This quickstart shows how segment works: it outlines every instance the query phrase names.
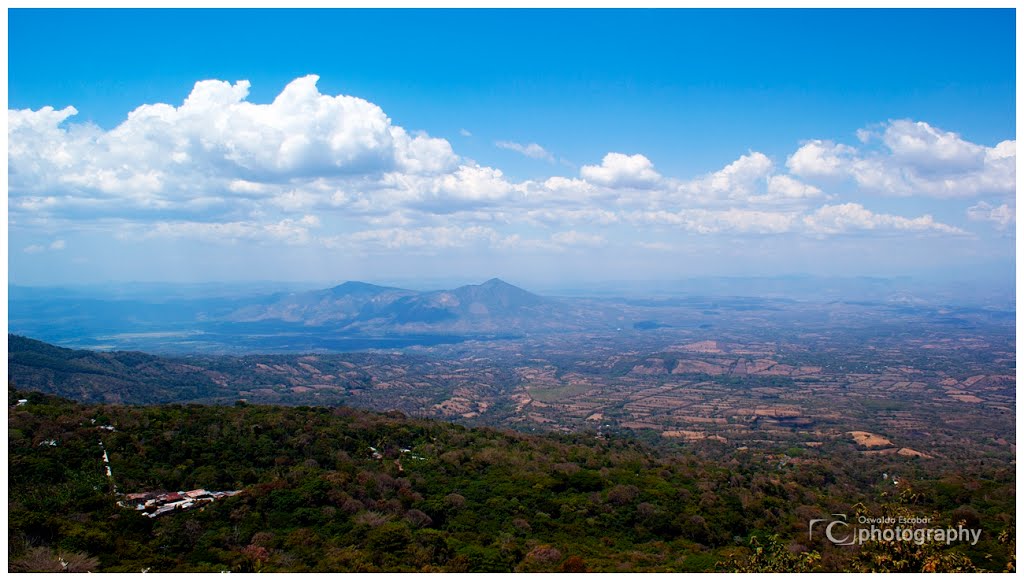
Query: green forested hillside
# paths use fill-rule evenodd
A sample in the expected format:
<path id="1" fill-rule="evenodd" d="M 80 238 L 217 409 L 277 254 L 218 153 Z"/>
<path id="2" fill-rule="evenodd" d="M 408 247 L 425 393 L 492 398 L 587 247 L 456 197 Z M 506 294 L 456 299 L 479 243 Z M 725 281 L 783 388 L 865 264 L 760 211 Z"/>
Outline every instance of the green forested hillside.
<path id="1" fill-rule="evenodd" d="M 370 385 L 369 375 L 362 364 L 374 365 L 389 362 L 389 356 L 365 354 L 334 354 L 318 360 L 319 367 L 314 374 L 301 367 L 302 357 L 297 355 L 269 355 L 166 357 L 131 351 L 100 351 L 67 349 L 25 337 L 8 334 L 8 374 L 11 382 L 86 403 L 153 404 L 199 401 L 210 403 L 234 402 L 242 396 L 270 403 L 310 403 L 303 396 L 288 389 L 295 383 L 331 381 L 331 389 L 322 403 L 337 403 L 344 398 L 348 389 L 367 389 Z"/>
<path id="2" fill-rule="evenodd" d="M 219 393 L 219 386 L 200 368 L 181 360 L 164 358 L 139 352 L 104 352 L 67 349 L 24 337 L 8 334 L 8 373 L 11 380 L 81 401 L 98 401 L 114 403 L 156 403 L 187 400 L 213 396 Z"/>
<path id="3" fill-rule="evenodd" d="M 858 456 L 783 462 L 763 455 L 739 455 L 714 461 L 593 434 L 531 436 L 349 409 L 239 405 L 222 407 L 83 405 L 52 396 L 9 390 L 9 529 L 11 570 L 178 571 L 685 571 L 746 570 L 1003 570 L 1012 560 L 1015 480 L 1011 467 L 974 474 L 930 474 L 908 461 L 898 486 L 872 476 L 877 468 Z M 807 535 L 809 519 L 845 512 L 926 514 L 935 523 L 968 522 L 985 530 L 978 545 L 868 545 L 859 548 L 835 546 Z M 121 492 L 242 489 L 242 494 L 206 506 L 151 519 L 117 505 L 113 485 Z M 107 480 L 99 441 L 108 453 L 114 481 Z"/>

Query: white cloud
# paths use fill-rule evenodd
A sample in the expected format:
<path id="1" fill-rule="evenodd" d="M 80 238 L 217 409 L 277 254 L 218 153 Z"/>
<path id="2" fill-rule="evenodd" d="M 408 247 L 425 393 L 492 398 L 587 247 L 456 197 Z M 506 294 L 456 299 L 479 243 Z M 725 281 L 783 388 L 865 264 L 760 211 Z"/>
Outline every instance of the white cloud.
<path id="1" fill-rule="evenodd" d="M 291 245 L 308 244 L 311 240 L 309 229 L 318 227 L 321 223 L 316 216 L 307 215 L 299 219 L 285 219 L 275 223 L 242 222 L 210 223 L 185 221 L 175 222 L 157 222 L 148 226 L 141 232 L 129 233 L 128 238 L 139 237 L 145 239 L 162 238 L 198 240 L 219 243 L 236 243 L 240 241 L 265 242 L 279 242 Z"/>
<path id="2" fill-rule="evenodd" d="M 554 176 L 542 181 L 526 181 L 519 185 L 518 189 L 523 192 L 525 197 L 523 201 L 528 204 L 538 205 L 542 204 L 547 207 L 572 205 L 581 207 L 592 206 L 600 201 L 617 197 L 618 192 L 594 185 L 582 179 Z"/>
<path id="3" fill-rule="evenodd" d="M 932 232 L 944 234 L 963 235 L 968 234 L 961 229 L 935 221 L 931 215 L 925 215 L 915 218 L 908 218 L 892 215 L 875 213 L 856 203 L 847 203 L 835 205 L 825 205 L 809 215 L 803 217 L 803 223 L 809 233 L 822 235 L 827 234 L 838 234 L 862 231 L 923 232 Z"/>
<path id="4" fill-rule="evenodd" d="M 758 201 L 762 198 L 766 201 L 785 201 L 800 200 L 822 197 L 824 193 L 818 188 L 813 186 L 799 181 L 787 175 L 772 175 L 768 180 L 767 195 L 762 197 L 756 197 L 751 200 Z"/>
<path id="5" fill-rule="evenodd" d="M 9 200 L 10 206 L 16 209 L 20 209 L 30 212 L 36 212 L 57 206 L 59 202 L 55 196 L 40 197 L 36 196 L 30 196 L 17 199 Z"/>
<path id="6" fill-rule="evenodd" d="M 119 198 L 132 207 L 165 208 L 197 195 L 219 191 L 251 196 L 280 194 L 282 183 L 332 177 L 337 180 L 393 172 L 427 177 L 456 169 L 458 160 L 447 141 L 422 134 L 413 135 L 393 123 L 378 106 L 357 97 L 323 95 L 316 89 L 317 76 L 311 75 L 290 82 L 271 104 L 257 104 L 247 101 L 249 82 L 199 81 L 180 107 L 163 104 L 143 105 L 132 111 L 124 122 L 108 132 L 89 125 L 65 125 L 66 120 L 78 112 L 74 108 L 9 111 L 9 173 L 12 197 L 44 192 L 60 200 L 69 196 Z"/>
<path id="7" fill-rule="evenodd" d="M 572 230 L 554 233 L 547 238 L 525 238 L 517 234 L 510 235 L 497 240 L 494 244 L 495 248 L 511 251 L 527 251 L 551 253 L 558 253 L 574 249 L 599 248 L 607 245 L 607 240 L 603 235 Z"/>
<path id="8" fill-rule="evenodd" d="M 551 235 L 551 241 L 562 246 L 573 246 L 596 247 L 603 246 L 606 242 L 605 238 L 601 235 L 570 230 L 571 231 L 559 232 Z"/>
<path id="9" fill-rule="evenodd" d="M 250 194 L 258 196 L 266 195 L 275 189 L 269 184 L 263 184 L 240 179 L 230 180 L 227 187 L 229 191 L 242 194 Z"/>
<path id="10" fill-rule="evenodd" d="M 282 193 L 272 198 L 270 203 L 286 211 L 302 211 L 310 209 L 317 205 L 319 198 L 313 193 L 308 190 L 293 189 Z"/>
<path id="11" fill-rule="evenodd" d="M 77 109 L 9 110 L 9 221 L 22 228 L 48 220 L 97 225 L 103 220 L 125 220 L 131 238 L 195 239 L 205 241 L 305 244 L 321 242 L 328 247 L 375 251 L 414 249 L 420 253 L 479 245 L 500 249 L 564 250 L 573 247 L 593 247 L 620 242 L 614 236 L 631 236 L 625 226 L 610 230 L 608 225 L 665 226 L 692 233 L 761 235 L 804 233 L 820 236 L 859 232 L 964 234 L 959 228 L 934 221 L 928 213 L 915 218 L 873 213 L 857 203 L 827 205 L 812 211 L 844 179 L 856 185 L 858 191 L 942 197 L 1015 193 L 1015 140 L 984 147 L 922 122 L 893 121 L 858 131 L 858 146 L 816 140 L 804 142 L 779 169 L 766 154 L 752 150 L 716 171 L 689 179 L 661 175 L 645 155 L 608 152 L 598 164 L 581 166 L 578 177 L 556 176 L 516 182 L 499 170 L 457 156 L 448 142 L 397 126 L 379 106 L 354 96 L 320 94 L 313 74 L 290 82 L 270 104 L 249 102 L 249 82 L 199 81 L 181 105 L 147 104 L 136 108 L 114 129 L 71 123 Z M 991 222 L 1000 230 L 1014 225 L 1014 208 L 980 203 L 969 208 L 965 219 Z M 495 145 L 538 159 L 555 160 L 541 145 L 501 141 Z M 53 243 L 28 244 L 59 230 L 37 226 L 36 237 L 17 244 L 28 254 L 61 249 Z M 521 230 L 525 225 L 545 232 L 532 238 Z"/>
<path id="12" fill-rule="evenodd" d="M 8 150 L 9 160 L 19 160 L 19 165 L 12 164 L 9 170 L 11 186 L 26 189 L 32 189 L 38 185 L 37 178 L 38 169 L 42 167 L 68 168 L 76 162 L 75 143 L 69 143 L 69 137 L 77 137 L 73 142 L 85 141 L 93 131 L 89 128 L 81 128 L 72 136 L 70 131 L 58 128 L 67 119 L 79 113 L 72 105 L 59 110 L 46 106 L 36 111 L 28 110 L 8 110 Z"/>
<path id="13" fill-rule="evenodd" d="M 757 182 L 766 178 L 772 169 L 772 163 L 768 157 L 759 152 L 753 152 L 747 155 L 742 156 L 737 160 L 711 175 L 707 181 L 711 189 L 715 191 L 725 192 L 738 190 L 745 191 Z"/>
<path id="14" fill-rule="evenodd" d="M 494 143 L 496 147 L 517 152 L 525 156 L 535 159 L 540 159 L 553 162 L 555 157 L 541 146 L 535 143 L 530 143 L 525 145 L 516 142 L 504 141 L 498 141 Z"/>
<path id="15" fill-rule="evenodd" d="M 440 250 L 463 248 L 489 248 L 503 250 L 536 250 L 560 252 L 572 248 L 596 248 L 606 245 L 604 235 L 573 230 L 553 233 L 547 238 L 525 238 L 518 234 L 503 235 L 493 228 L 485 226 L 449 226 L 400 227 L 372 229 L 321 239 L 322 244 L 329 248 L 365 253 L 376 253 L 394 251 L 416 252 L 422 254 L 435 254 Z"/>
<path id="16" fill-rule="evenodd" d="M 463 137 L 472 137 L 473 134 L 465 128 L 461 128 L 458 133 Z"/>
<path id="17" fill-rule="evenodd" d="M 449 226 L 435 227 L 405 228 L 386 228 L 362 231 L 346 235 L 323 239 L 323 244 L 329 248 L 343 248 L 366 251 L 399 250 L 403 249 L 424 250 L 430 252 L 442 249 L 457 248 L 473 246 L 483 243 L 489 244 L 498 241 L 500 237 L 496 231 L 487 227 L 473 226 L 469 227 Z"/>
<path id="18" fill-rule="evenodd" d="M 66 241 L 62 239 L 57 239 L 47 245 L 41 244 L 33 244 L 23 248 L 23 252 L 29 254 L 38 254 L 48 251 L 60 251 L 66 249 Z"/>
<path id="19" fill-rule="evenodd" d="M 882 125 L 879 130 L 858 130 L 858 138 L 865 144 L 860 148 L 818 140 L 807 142 L 788 158 L 787 166 L 793 174 L 809 179 L 822 178 L 851 179 L 862 191 L 902 196 L 919 195 L 946 198 L 976 196 L 982 194 L 1015 194 L 1015 141 L 1004 141 L 990 148 L 967 141 L 957 134 L 939 129 L 926 123 L 907 120 L 895 120 Z"/>
<path id="20" fill-rule="evenodd" d="M 580 224 L 596 224 L 604 226 L 619 222 L 619 217 L 616 213 L 600 208 L 593 207 L 589 208 L 572 209 L 558 208 L 545 208 L 526 210 L 523 214 L 527 221 L 544 225 L 549 225 L 565 224 L 569 225 Z"/>
<path id="21" fill-rule="evenodd" d="M 600 166 L 586 165 L 582 167 L 580 171 L 581 177 L 593 184 L 614 188 L 624 188 L 647 189 L 655 187 L 661 181 L 661 176 L 654 170 L 652 162 L 641 154 L 629 155 L 611 152 L 605 155 Z"/>
<path id="22" fill-rule="evenodd" d="M 753 152 L 742 156 L 722 169 L 695 180 L 681 183 L 677 190 L 687 199 L 699 204 L 738 204 L 760 205 L 801 204 L 808 200 L 825 196 L 819 188 L 806 184 L 787 175 L 775 173 L 773 162 L 761 152 Z"/>
<path id="23" fill-rule="evenodd" d="M 857 150 L 853 147 L 822 140 L 812 140 L 805 143 L 787 159 L 787 167 L 793 174 L 808 178 L 836 176 L 844 172 L 846 167 L 851 163 Z"/>
<path id="24" fill-rule="evenodd" d="M 871 212 L 859 204 L 847 203 L 836 205 L 825 205 L 807 214 L 797 211 L 769 211 L 733 208 L 725 210 L 687 209 L 672 212 L 663 210 L 630 212 L 625 217 L 629 222 L 641 226 L 658 225 L 679 227 L 684 230 L 699 234 L 717 234 L 721 233 L 766 235 L 804 232 L 815 236 L 836 235 L 858 232 L 871 231 L 882 233 L 922 233 L 926 232 L 955 235 L 967 235 L 963 230 L 934 220 L 930 215 L 911 218 Z"/>
<path id="25" fill-rule="evenodd" d="M 415 219 L 411 217 L 405 212 L 395 211 L 383 216 L 373 216 L 367 219 L 368 223 L 375 226 L 404 227 L 415 223 Z"/>
<path id="26" fill-rule="evenodd" d="M 511 197 L 519 197 L 520 191 L 506 180 L 502 171 L 498 169 L 479 165 L 461 165 L 453 172 L 436 176 L 411 178 L 397 174 L 391 174 L 386 181 L 393 179 L 403 184 L 396 189 L 408 191 L 412 195 L 408 202 L 414 205 L 420 204 L 429 206 L 440 212 L 454 211 L 467 204 L 488 204 L 504 201 Z"/>
<path id="27" fill-rule="evenodd" d="M 639 225 L 662 225 L 677 226 L 691 232 L 702 234 L 731 233 L 756 234 L 779 234 L 791 231 L 797 218 L 797 214 L 793 212 L 763 211 L 733 208 L 725 210 L 689 209 L 676 212 L 664 211 L 643 211 L 633 212 L 627 215 L 628 220 Z"/>
<path id="28" fill-rule="evenodd" d="M 966 213 L 969 220 L 976 221 L 985 221 L 992 222 L 997 230 L 1005 230 L 1010 227 L 1015 225 L 1015 208 L 1005 204 L 995 207 L 983 201 L 968 208 Z"/>

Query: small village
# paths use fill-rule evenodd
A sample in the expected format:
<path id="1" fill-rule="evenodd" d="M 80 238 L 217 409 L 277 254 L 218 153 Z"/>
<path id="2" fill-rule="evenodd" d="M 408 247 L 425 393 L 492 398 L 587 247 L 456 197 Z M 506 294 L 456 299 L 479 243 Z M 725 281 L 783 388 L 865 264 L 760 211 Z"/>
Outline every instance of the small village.
<path id="1" fill-rule="evenodd" d="M 182 511 L 204 506 L 218 499 L 233 496 L 240 494 L 241 490 L 227 491 L 208 491 L 204 489 L 163 493 L 149 492 L 133 493 L 124 495 L 124 499 L 118 502 L 121 507 L 132 508 L 143 513 L 150 518 L 155 518 L 176 511 Z"/>

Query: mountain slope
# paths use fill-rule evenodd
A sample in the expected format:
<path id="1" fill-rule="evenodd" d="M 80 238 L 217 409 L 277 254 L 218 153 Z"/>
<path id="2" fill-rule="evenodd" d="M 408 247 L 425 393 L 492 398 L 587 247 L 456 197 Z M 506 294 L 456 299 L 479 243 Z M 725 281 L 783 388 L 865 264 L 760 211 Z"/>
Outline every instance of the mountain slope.
<path id="1" fill-rule="evenodd" d="M 459 386 L 486 380 L 491 389 L 509 389 L 516 381 L 511 371 L 486 361 L 445 360 L 416 354 L 368 353 L 267 354 L 238 356 L 222 355 L 200 355 L 184 357 L 169 357 L 122 351 L 103 352 L 67 349 L 19 336 L 9 334 L 8 381 L 20 389 L 35 390 L 85 402 L 117 403 L 134 405 L 161 403 L 233 403 L 241 399 L 253 403 L 279 403 L 289 405 L 335 405 L 349 403 L 380 410 L 398 409 L 411 413 L 436 413 L 435 406 L 449 399 Z"/>
<path id="2" fill-rule="evenodd" d="M 351 281 L 330 289 L 276 296 L 271 301 L 247 305 L 230 314 L 225 320 L 233 322 L 256 322 L 275 321 L 315 327 L 329 327 L 341 332 L 375 335 L 431 333 L 436 334 L 497 334 L 579 329 L 585 326 L 584 320 L 572 315 L 567 306 L 557 300 L 547 299 L 495 278 L 478 285 L 468 285 L 449 290 L 420 292 Z"/>
<path id="3" fill-rule="evenodd" d="M 163 358 L 139 352 L 102 352 L 66 349 L 16 335 L 8 335 L 8 379 L 18 385 L 30 386 L 36 389 L 88 402 L 130 403 L 187 401 L 221 393 L 222 389 L 204 370 L 183 360 Z"/>
<path id="4" fill-rule="evenodd" d="M 307 326 L 321 326 L 331 324 L 343 324 L 353 321 L 366 311 L 372 311 L 406 296 L 414 295 L 415 291 L 381 286 L 355 281 L 349 281 L 333 288 L 299 293 L 280 294 L 274 295 L 268 300 L 245 306 L 228 315 L 225 320 L 232 322 L 247 322 L 278 321 L 290 323 L 300 323 Z"/>

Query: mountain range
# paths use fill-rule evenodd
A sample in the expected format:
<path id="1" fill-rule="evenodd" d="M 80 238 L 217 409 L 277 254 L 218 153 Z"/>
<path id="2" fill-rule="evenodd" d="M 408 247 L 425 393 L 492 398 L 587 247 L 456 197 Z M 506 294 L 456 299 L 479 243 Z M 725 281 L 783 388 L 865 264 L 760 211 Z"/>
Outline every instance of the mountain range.
<path id="1" fill-rule="evenodd" d="M 494 278 L 478 285 L 466 285 L 451 290 L 417 291 L 351 281 L 329 289 L 273 295 L 239 308 L 222 317 L 223 321 L 237 323 L 275 322 L 298 324 L 309 327 L 327 327 L 335 331 L 363 333 L 412 334 L 480 334 L 532 332 L 565 328 L 583 324 L 564 303 L 536 295 L 499 279 Z"/>
<path id="2" fill-rule="evenodd" d="M 271 293 L 205 296 L 134 296 L 77 294 L 61 289 L 14 288 L 9 303 L 9 331 L 68 347 L 134 350 L 162 353 L 295 352 L 315 350 L 344 351 L 449 343 L 472 339 L 519 337 L 530 334 L 616 328 L 605 309 L 587 301 L 542 297 L 494 277 L 483 283 L 442 290 L 421 291 L 350 281 L 330 288 Z"/>
<path id="3" fill-rule="evenodd" d="M 888 294 L 877 300 L 853 291 L 850 299 L 793 300 L 786 297 L 729 295 L 711 281 L 685 291 L 656 293 L 646 298 L 585 295 L 543 297 L 496 278 L 485 282 L 441 290 L 416 290 L 351 281 L 327 289 L 295 286 L 275 293 L 271 284 L 254 287 L 182 287 L 171 285 L 110 285 L 94 288 L 9 287 L 9 332 L 66 347 L 100 350 L 135 350 L 158 354 L 189 354 L 343 352 L 449 344 L 472 340 L 510 339 L 549 334 L 617 334 L 662 329 L 746 329 L 758 315 L 757 327 L 766 332 L 764 325 L 819 321 L 825 308 L 834 317 L 840 305 L 869 317 L 879 307 L 897 317 L 918 316 L 959 325 L 978 318 L 1013 322 L 1015 310 L 924 303 L 886 286 Z"/>

